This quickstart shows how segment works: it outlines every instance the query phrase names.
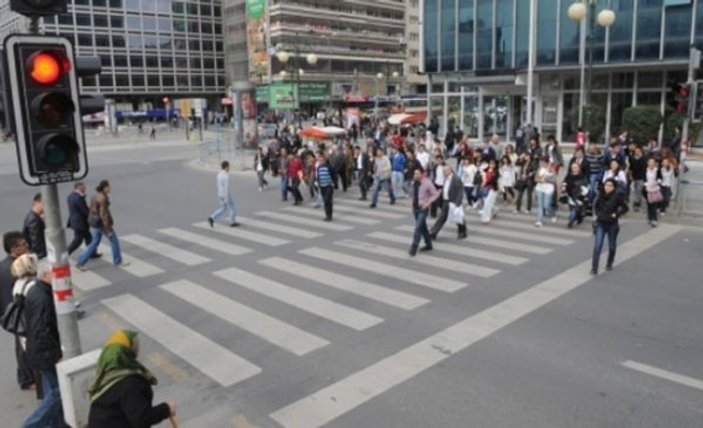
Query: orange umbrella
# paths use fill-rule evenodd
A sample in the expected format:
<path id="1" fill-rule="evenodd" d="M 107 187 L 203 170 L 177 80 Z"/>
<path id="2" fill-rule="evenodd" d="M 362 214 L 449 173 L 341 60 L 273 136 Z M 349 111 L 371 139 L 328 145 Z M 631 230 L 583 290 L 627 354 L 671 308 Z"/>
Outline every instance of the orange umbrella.
<path id="1" fill-rule="evenodd" d="M 314 127 L 310 128 L 304 129 L 299 132 L 299 136 L 309 138 L 322 139 L 329 138 L 329 137 L 322 129 Z"/>

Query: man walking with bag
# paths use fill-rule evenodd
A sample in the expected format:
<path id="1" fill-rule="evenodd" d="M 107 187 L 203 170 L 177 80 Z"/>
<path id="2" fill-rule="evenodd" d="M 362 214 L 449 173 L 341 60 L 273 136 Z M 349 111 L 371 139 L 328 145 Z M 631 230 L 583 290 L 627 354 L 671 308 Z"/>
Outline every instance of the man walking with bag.
<path id="1" fill-rule="evenodd" d="M 426 222 L 431 204 L 440 196 L 439 192 L 425 174 L 422 167 L 418 164 L 415 168 L 413 173 L 412 198 L 413 213 L 415 220 L 415 227 L 412 244 L 408 254 L 413 257 L 416 255 L 421 239 L 424 239 L 425 245 L 420 251 L 428 251 L 432 250 L 432 238 L 428 230 Z"/>
<path id="2" fill-rule="evenodd" d="M 333 184 L 335 180 L 335 173 L 334 169 L 330 167 L 323 152 L 319 152 L 317 156 L 318 165 L 316 169 L 315 177 L 324 203 L 325 217 L 324 221 L 331 221 L 333 212 L 333 197 L 334 189 Z"/>
<path id="3" fill-rule="evenodd" d="M 467 236 L 467 231 L 463 213 L 462 201 L 463 197 L 463 185 L 461 179 L 455 174 L 452 166 L 447 163 L 444 167 L 445 180 L 442 192 L 443 194 L 441 213 L 432 228 L 431 235 L 435 240 L 451 213 L 451 221 L 457 224 L 458 230 L 458 235 L 457 239 L 465 239 Z"/>

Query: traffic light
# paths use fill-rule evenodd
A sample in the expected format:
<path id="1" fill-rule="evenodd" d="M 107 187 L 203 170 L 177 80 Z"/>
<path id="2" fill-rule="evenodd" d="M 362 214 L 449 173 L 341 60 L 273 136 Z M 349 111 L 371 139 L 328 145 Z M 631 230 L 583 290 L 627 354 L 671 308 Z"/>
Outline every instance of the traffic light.
<path id="1" fill-rule="evenodd" d="M 670 87 L 673 95 L 673 100 L 669 105 L 675 110 L 684 113 L 688 111 L 689 102 L 689 98 L 691 95 L 691 88 L 689 84 L 672 83 Z"/>
<path id="2" fill-rule="evenodd" d="M 68 0 L 10 0 L 10 9 L 15 12 L 25 16 L 32 17 L 49 16 L 67 12 L 67 6 Z"/>
<path id="3" fill-rule="evenodd" d="M 13 111 L 17 150 L 21 179 L 30 186 L 78 180 L 87 176 L 87 161 L 80 109 L 81 101 L 78 91 L 76 63 L 72 44 L 66 38 L 54 36 L 22 35 L 12 35 L 5 39 L 4 51 L 7 68 L 6 82 L 10 103 L 9 109 Z"/>

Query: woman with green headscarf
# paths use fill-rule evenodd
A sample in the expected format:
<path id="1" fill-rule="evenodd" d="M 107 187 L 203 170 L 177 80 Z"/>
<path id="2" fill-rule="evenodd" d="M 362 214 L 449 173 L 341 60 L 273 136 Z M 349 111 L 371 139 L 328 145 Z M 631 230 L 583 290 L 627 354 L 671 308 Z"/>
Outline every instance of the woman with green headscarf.
<path id="1" fill-rule="evenodd" d="M 175 415 L 175 405 L 171 402 L 152 406 L 153 395 L 152 386 L 157 384 L 157 380 L 137 359 L 139 348 L 137 333 L 129 330 L 118 330 L 109 337 L 98 360 L 96 378 L 89 391 L 91 402 L 89 421 L 89 428 L 145 428 L 153 426 L 170 417 Z"/>

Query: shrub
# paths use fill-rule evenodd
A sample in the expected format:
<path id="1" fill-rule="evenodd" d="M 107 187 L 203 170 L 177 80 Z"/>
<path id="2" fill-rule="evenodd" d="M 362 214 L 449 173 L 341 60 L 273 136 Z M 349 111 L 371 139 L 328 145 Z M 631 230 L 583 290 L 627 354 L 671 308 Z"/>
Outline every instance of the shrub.
<path id="1" fill-rule="evenodd" d="M 659 108 L 650 106 L 636 106 L 625 109 L 623 113 L 623 129 L 629 130 L 629 135 L 636 143 L 645 144 L 652 139 L 657 139 L 659 130 L 663 120 Z"/>

